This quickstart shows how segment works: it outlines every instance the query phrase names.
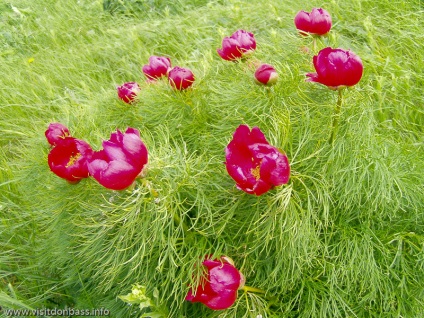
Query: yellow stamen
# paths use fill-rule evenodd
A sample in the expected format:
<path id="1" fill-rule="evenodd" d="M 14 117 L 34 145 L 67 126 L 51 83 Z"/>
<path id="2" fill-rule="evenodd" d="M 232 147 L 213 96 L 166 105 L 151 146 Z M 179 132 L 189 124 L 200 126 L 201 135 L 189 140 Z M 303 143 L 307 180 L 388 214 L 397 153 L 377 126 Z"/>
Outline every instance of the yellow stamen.
<path id="1" fill-rule="evenodd" d="M 258 167 L 252 168 L 251 169 L 251 174 L 254 176 L 256 180 L 259 180 L 260 178 L 260 165 L 256 166 Z"/>
<path id="2" fill-rule="evenodd" d="M 71 156 L 67 165 L 66 164 L 66 168 L 68 168 L 74 164 L 75 164 L 76 161 L 82 156 L 81 153 L 78 152 L 77 154 Z"/>
<path id="3" fill-rule="evenodd" d="M 70 136 L 70 134 L 62 130 L 62 135 L 57 136 L 62 139 L 64 139 Z"/>

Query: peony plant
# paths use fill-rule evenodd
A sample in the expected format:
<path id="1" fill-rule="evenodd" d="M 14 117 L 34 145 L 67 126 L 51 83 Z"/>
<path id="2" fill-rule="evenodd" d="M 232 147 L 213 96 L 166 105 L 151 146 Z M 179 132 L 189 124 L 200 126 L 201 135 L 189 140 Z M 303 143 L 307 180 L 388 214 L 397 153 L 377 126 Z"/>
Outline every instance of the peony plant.
<path id="1" fill-rule="evenodd" d="M 140 174 L 148 161 L 148 152 L 146 146 L 141 140 L 139 131 L 134 128 L 128 128 L 124 134 L 119 130 L 111 134 L 110 139 L 102 142 L 103 149 L 99 151 L 94 152 L 88 161 L 88 169 L 91 175 L 102 185 L 107 188 L 114 190 L 122 190 L 128 188 Z"/>
<path id="2" fill-rule="evenodd" d="M 246 125 L 240 125 L 236 130 L 231 141 L 225 149 L 226 159 L 225 163 L 227 171 L 232 178 L 236 181 L 237 188 L 249 194 L 262 195 L 274 187 L 287 183 L 290 176 L 290 168 L 287 156 L 277 148 L 269 144 L 261 130 L 257 127 L 250 128 Z"/>
<path id="3" fill-rule="evenodd" d="M 279 76 L 275 69 L 272 65 L 268 64 L 261 64 L 256 70 L 254 74 L 255 79 L 256 83 L 261 84 L 268 86 L 270 86 L 274 85 L 277 81 Z"/>
<path id="4" fill-rule="evenodd" d="M 202 277 L 200 283 L 190 289 L 185 299 L 191 302 L 200 302 L 214 310 L 222 310 L 231 307 L 237 299 L 237 291 L 243 287 L 245 282 L 245 279 L 241 272 L 234 266 L 234 263 L 231 258 L 224 256 L 217 259 L 210 259 L 210 256 L 206 256 L 202 264 L 207 271 L 206 277 Z"/>
<path id="5" fill-rule="evenodd" d="M 178 90 L 184 90 L 191 86 L 194 83 L 195 77 L 192 71 L 187 68 L 183 68 L 176 66 L 170 70 L 168 74 L 168 78 L 170 85 L 174 88 Z"/>
<path id="6" fill-rule="evenodd" d="M 319 36 L 327 34 L 331 30 L 332 24 L 332 20 L 330 15 L 325 9 L 319 8 L 313 8 L 310 13 L 302 10 L 297 13 L 294 19 L 294 24 L 301 34 L 306 34 L 319 35 Z"/>
<path id="7" fill-rule="evenodd" d="M 321 50 L 318 54 L 313 57 L 313 62 L 316 72 L 314 73 L 307 73 L 307 81 L 319 83 L 325 85 L 330 89 L 338 91 L 338 98 L 332 122 L 332 129 L 329 141 L 331 144 L 334 140 L 338 124 L 338 119 L 340 114 L 342 103 L 342 90 L 343 88 L 356 85 L 362 77 L 363 73 L 363 65 L 361 59 L 356 54 L 349 50 L 340 49 L 340 48 L 335 49 L 328 47 Z"/>
<path id="8" fill-rule="evenodd" d="M 81 179 L 89 177 L 89 173 L 87 163 L 88 158 L 92 155 L 92 149 L 89 144 L 82 140 L 77 139 L 73 137 L 66 137 L 55 143 L 55 145 L 48 154 L 48 164 L 52 172 L 71 183 L 78 183 Z"/>
<path id="9" fill-rule="evenodd" d="M 60 123 L 50 123 L 47 130 L 45 131 L 45 135 L 50 145 L 54 146 L 58 143 L 66 138 L 71 136 L 68 128 L 62 124 Z"/>
<path id="10" fill-rule="evenodd" d="M 222 42 L 222 48 L 217 49 L 218 54 L 220 55 L 222 59 L 231 61 L 239 59 L 247 56 L 253 52 L 256 48 L 256 41 L 253 34 L 244 30 L 239 30 L 235 32 L 229 37 L 225 37 Z"/>
<path id="11" fill-rule="evenodd" d="M 137 95 L 141 90 L 140 86 L 135 82 L 127 82 L 117 87 L 117 91 L 118 95 L 119 98 L 126 103 L 130 104 L 134 102 L 134 100 Z"/>
<path id="12" fill-rule="evenodd" d="M 143 65 L 142 70 L 144 74 L 150 81 L 155 80 L 167 75 L 168 73 L 171 69 L 171 62 L 169 58 L 168 57 L 156 56 L 150 56 L 149 59 L 149 64 Z"/>
<path id="13" fill-rule="evenodd" d="M 361 59 L 356 54 L 349 50 L 340 49 L 340 48 L 335 49 L 328 47 L 321 50 L 318 54 L 313 57 L 313 64 L 316 71 L 315 73 L 307 73 L 308 81 L 322 84 L 333 90 L 337 90 L 344 87 L 356 85 L 361 79 L 363 72 L 363 65 Z"/>

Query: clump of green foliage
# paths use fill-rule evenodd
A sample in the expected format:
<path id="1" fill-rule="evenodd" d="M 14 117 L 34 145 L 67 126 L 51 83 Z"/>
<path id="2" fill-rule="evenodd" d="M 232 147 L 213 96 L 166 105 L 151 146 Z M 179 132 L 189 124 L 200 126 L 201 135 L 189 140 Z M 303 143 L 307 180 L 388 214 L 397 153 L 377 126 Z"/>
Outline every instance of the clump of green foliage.
<path id="1" fill-rule="evenodd" d="M 423 8 L 420 1 L 302 1 L 294 3 L 278 1 L 204 1 L 190 7 L 187 1 L 173 2 L 174 8 L 145 11 L 104 11 L 102 1 L 57 1 L 53 4 L 20 0 L 0 5 L 0 101 L 0 243 L 0 306 L 7 308 L 70 307 L 81 308 L 109 308 L 114 318 L 147 313 L 138 306 L 129 306 L 118 297 L 129 294 L 133 286 L 143 286 L 143 301 L 154 300 L 154 310 L 172 317 L 403 317 L 424 316 L 424 162 L 423 61 Z M 133 189 L 119 192 L 108 190 L 89 178 L 71 186 L 50 172 L 47 163 L 48 146 L 43 134 L 50 122 L 63 122 L 77 138 L 85 139 L 97 150 L 115 128 L 137 127 L 149 151 L 148 173 Z M 364 76 L 359 84 L 345 92 L 338 133 L 333 144 L 328 143 L 336 94 L 323 86 L 304 82 L 306 72 L 313 71 L 312 58 L 312 39 L 298 36 L 293 24 L 294 14 L 314 7 L 324 7 L 332 14 L 334 25 L 329 35 L 317 42 L 318 49 L 328 46 L 352 49 L 364 61 Z M 259 126 L 271 144 L 286 151 L 292 171 L 290 182 L 257 198 L 238 190 L 224 168 L 224 149 L 238 125 Z M 240 292 L 237 301 L 229 310 L 213 312 L 201 304 L 183 301 L 205 254 L 229 255 L 246 277 L 247 284 L 265 290 L 266 295 Z M 253 58 L 274 65 L 281 77 L 272 89 L 255 85 L 249 62 L 233 63 L 221 60 L 216 51 L 224 37 L 241 28 L 254 33 L 258 46 Z M 190 68 L 197 77 L 192 89 L 182 92 L 173 91 L 165 79 L 152 86 L 145 83 L 141 68 L 151 55 L 169 56 L 173 64 Z M 138 81 L 143 88 L 135 105 L 127 105 L 117 99 L 115 87 L 127 81 Z"/>

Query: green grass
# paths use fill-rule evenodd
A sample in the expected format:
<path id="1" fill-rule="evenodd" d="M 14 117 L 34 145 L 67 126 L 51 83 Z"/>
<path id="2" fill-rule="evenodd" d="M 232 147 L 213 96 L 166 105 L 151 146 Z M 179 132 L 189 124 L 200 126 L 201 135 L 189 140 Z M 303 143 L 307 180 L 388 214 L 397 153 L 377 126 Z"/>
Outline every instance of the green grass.
<path id="1" fill-rule="evenodd" d="M 38 1 L 16 0 L 0 3 L 0 306 L 7 308 L 40 308 L 45 307 L 108 308 L 113 318 L 142 314 L 135 306 L 130 307 L 117 297 L 128 294 L 135 283 L 146 286 L 149 298 L 158 290 L 157 306 L 171 317 L 318 317 L 420 317 L 424 315 L 424 148 L 423 1 L 278 1 L 138 1 L 138 7 L 120 7 L 111 14 L 103 9 L 102 1 Z M 48 145 L 43 134 L 50 122 L 63 122 L 75 137 L 86 140 L 97 150 L 115 128 L 137 127 L 149 151 L 148 175 L 131 190 L 119 192 L 107 190 L 89 178 L 71 186 L 50 172 L 47 163 Z M 317 43 L 319 48 L 328 46 L 352 49 L 364 62 L 364 75 L 359 84 L 345 91 L 340 123 L 334 146 L 328 143 L 337 94 L 323 86 L 305 82 L 305 73 L 313 71 L 312 52 L 303 54 L 301 47 L 312 47 L 312 39 L 299 37 L 292 23 L 298 10 L 309 10 L 313 7 L 323 7 L 334 17 L 331 34 Z M 261 127 L 270 143 L 286 151 L 292 170 L 290 182 L 258 198 L 237 190 L 224 165 L 224 149 L 239 124 Z M 267 295 L 239 293 L 237 302 L 229 310 L 214 312 L 204 306 L 184 301 L 195 267 L 206 254 L 231 256 L 246 277 L 248 285 L 267 290 Z M 216 52 L 223 38 L 239 28 L 254 32 L 258 45 L 254 58 L 274 65 L 281 77 L 275 86 L 269 89 L 255 85 L 250 64 L 223 62 Z M 170 56 L 173 65 L 190 68 L 197 77 L 192 89 L 175 93 L 164 80 L 155 85 L 146 85 L 141 69 L 151 55 Z M 128 81 L 137 81 L 143 86 L 137 104 L 129 106 L 117 100 L 115 86 Z"/>

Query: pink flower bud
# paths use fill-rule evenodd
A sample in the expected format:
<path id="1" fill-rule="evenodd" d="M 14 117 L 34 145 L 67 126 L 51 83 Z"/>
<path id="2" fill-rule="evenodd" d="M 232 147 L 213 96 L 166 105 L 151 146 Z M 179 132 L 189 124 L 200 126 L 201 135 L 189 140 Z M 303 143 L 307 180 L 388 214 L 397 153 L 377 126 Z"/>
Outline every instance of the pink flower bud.
<path id="1" fill-rule="evenodd" d="M 171 68 L 171 62 L 169 58 L 168 57 L 152 56 L 149 59 L 149 64 L 143 66 L 142 70 L 146 77 L 150 80 L 155 80 L 163 76 L 166 76 Z"/>
<path id="2" fill-rule="evenodd" d="M 321 8 L 314 8 L 310 13 L 303 11 L 299 11 L 296 15 L 294 21 L 296 28 L 302 33 L 307 33 L 319 35 L 323 35 L 329 32 L 332 26 L 332 20 L 330 14 L 325 10 Z"/>
<path id="3" fill-rule="evenodd" d="M 255 79 L 258 84 L 263 84 L 269 86 L 270 86 L 276 83 L 278 79 L 278 74 L 273 66 L 268 64 L 261 64 L 257 69 L 254 75 Z"/>
<path id="4" fill-rule="evenodd" d="M 172 87 L 179 90 L 183 90 L 186 89 L 191 86 L 194 82 L 195 78 L 193 73 L 189 69 L 176 66 L 169 71 L 168 76 L 169 82 Z"/>
<path id="5" fill-rule="evenodd" d="M 317 55 L 313 57 L 313 62 L 316 72 L 317 73 L 307 73 L 308 81 L 320 83 L 327 86 L 331 89 L 337 89 L 348 86 L 353 86 L 359 82 L 363 73 L 363 65 L 361 59 L 351 51 L 347 51 L 342 49 L 332 49 L 330 46 L 321 50 Z"/>
<path id="6" fill-rule="evenodd" d="M 67 127 L 60 123 L 50 123 L 48 128 L 45 132 L 45 136 L 46 136 L 48 142 L 53 146 L 54 146 L 61 141 L 70 136 L 70 133 Z"/>
<path id="7" fill-rule="evenodd" d="M 210 259 L 210 256 L 206 256 L 202 264 L 207 268 L 207 276 L 203 277 L 199 285 L 195 288 L 195 292 L 189 291 L 185 299 L 191 302 L 201 302 L 211 309 L 216 310 L 226 309 L 232 306 L 237 298 L 237 290 L 244 285 L 244 277 L 236 268 L 233 264 L 229 262 L 227 257 L 223 257 L 214 260 Z"/>
<path id="8" fill-rule="evenodd" d="M 248 55 L 253 52 L 256 48 L 256 41 L 253 34 L 244 30 L 239 30 L 235 32 L 229 37 L 225 37 L 222 42 L 222 48 L 217 50 L 218 54 L 225 60 L 235 60 L 243 57 Z"/>
<path id="9" fill-rule="evenodd" d="M 138 93 L 139 93 L 141 89 L 137 82 L 127 82 L 122 85 L 123 86 L 118 86 L 117 89 L 118 97 L 125 102 L 129 104 L 133 102 Z"/>

